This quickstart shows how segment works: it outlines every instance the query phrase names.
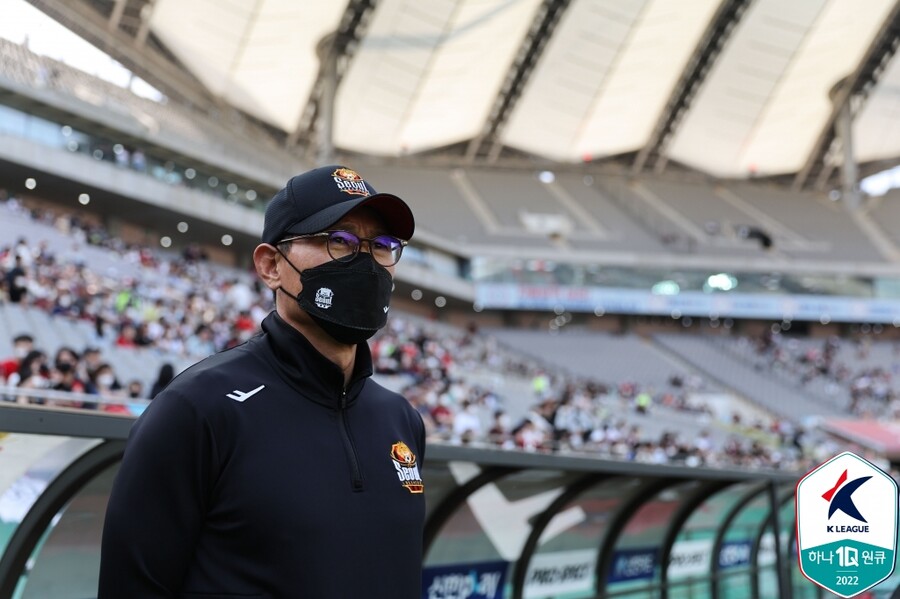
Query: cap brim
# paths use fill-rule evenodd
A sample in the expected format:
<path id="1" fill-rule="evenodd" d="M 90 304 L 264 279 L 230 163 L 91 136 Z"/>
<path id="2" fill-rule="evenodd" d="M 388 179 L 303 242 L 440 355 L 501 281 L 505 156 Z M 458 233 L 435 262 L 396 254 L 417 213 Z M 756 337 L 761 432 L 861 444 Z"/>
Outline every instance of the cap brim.
<path id="1" fill-rule="evenodd" d="M 333 205 L 322 210 L 287 229 L 284 233 L 294 235 L 302 235 L 320 232 L 329 228 L 354 209 L 363 206 L 370 208 L 377 212 L 382 218 L 388 233 L 404 240 L 409 240 L 413 235 L 415 227 L 414 218 L 411 210 L 405 202 L 395 195 L 384 193 L 378 193 L 373 195 Z"/>

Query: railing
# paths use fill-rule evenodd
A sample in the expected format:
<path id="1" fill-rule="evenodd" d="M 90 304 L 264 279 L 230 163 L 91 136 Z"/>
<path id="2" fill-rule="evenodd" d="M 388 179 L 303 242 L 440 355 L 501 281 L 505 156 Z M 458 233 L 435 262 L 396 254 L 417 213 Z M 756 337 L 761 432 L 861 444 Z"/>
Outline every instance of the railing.
<path id="1" fill-rule="evenodd" d="M 473 510 L 483 514 L 511 510 L 521 513 L 522 543 L 512 546 L 501 567 L 515 577 L 506 582 L 513 598 L 528 596 L 529 571 L 542 567 L 540 559 L 572 560 L 571 553 L 539 550 L 538 540 L 560 512 L 583 514 L 577 521 L 570 519 L 563 533 L 576 540 L 589 533 L 593 538 L 579 543 L 596 554 L 588 560 L 606 581 L 618 551 L 635 541 L 627 524 L 640 514 L 642 507 L 677 502 L 677 516 L 667 523 L 650 551 L 655 555 L 672 557 L 688 517 L 722 492 L 730 493 L 732 507 L 704 529 L 719 542 L 710 544 L 708 556 L 721 554 L 721 539 L 742 532 L 731 524 L 744 507 L 757 500 L 758 515 L 748 512 L 753 521 L 742 525 L 748 532 L 739 537 L 756 547 L 765 530 L 775 530 L 778 547 L 791 546 L 791 519 L 778 518 L 783 505 L 792 497 L 797 473 L 731 470 L 634 463 L 583 456 L 506 451 L 439 444 L 430 446 L 423 476 L 429 482 L 425 491 L 433 507 L 427 517 L 424 577 L 433 581 L 443 576 L 468 576 L 473 563 L 497 558 L 492 539 L 510 535 L 508 518 L 473 518 Z M 147 400 L 1 386 L 0 395 L 17 398 L 15 402 L 0 400 L 0 431 L 30 435 L 32 442 L 41 436 L 98 441 L 70 455 L 20 521 L 13 524 L 8 542 L 0 541 L 0 599 L 11 597 L 17 585 L 40 597 L 95 596 L 103 513 L 116 466 L 134 419 L 105 411 L 59 407 L 60 403 L 88 402 L 103 406 L 127 404 L 146 405 Z M 683 592 L 712 597 L 719 581 L 736 576 L 750 588 L 749 597 L 760 598 L 760 581 L 780 578 L 782 587 L 797 579 L 796 563 L 776 553 L 774 565 L 762 565 L 755 550 L 740 572 L 718 572 L 716 568 L 691 580 L 670 579 L 666 568 L 656 576 L 628 583 L 628 589 L 604 587 L 601 596 L 632 597 L 671 596 Z M 770 505 L 762 502 L 766 488 L 774 500 L 776 489 L 782 501 Z M 441 555 L 467 556 L 448 565 Z M 70 545 L 73 527 L 78 529 L 79 545 Z M 42 456 L 35 452 L 24 457 L 35 465 Z M 59 590 L 55 595 L 47 591 L 50 578 Z M 599 535 L 593 522 L 609 523 Z M 528 514 L 521 512 L 523 501 L 533 505 Z M 788 585 L 781 597 L 789 599 L 792 591 Z M 597 501 L 624 494 L 621 500 Z"/>
<path id="2" fill-rule="evenodd" d="M 8 386 L 0 385 L 0 403 L 12 403 L 28 405 L 44 405 L 56 408 L 69 408 L 81 410 L 86 408 L 74 404 L 86 403 L 98 406 L 132 406 L 138 414 L 151 402 L 147 399 L 72 392 L 58 390 Z"/>

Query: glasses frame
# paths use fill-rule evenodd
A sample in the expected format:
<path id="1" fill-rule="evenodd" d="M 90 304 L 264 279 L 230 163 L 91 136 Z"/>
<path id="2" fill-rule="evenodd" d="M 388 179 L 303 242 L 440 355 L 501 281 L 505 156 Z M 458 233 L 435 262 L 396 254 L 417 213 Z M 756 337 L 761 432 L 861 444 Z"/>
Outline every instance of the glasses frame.
<path id="1" fill-rule="evenodd" d="M 334 260 L 341 262 L 347 262 L 354 259 L 358 254 L 362 246 L 362 242 L 368 242 L 369 253 L 378 264 L 385 267 L 390 267 L 396 265 L 402 256 L 403 250 L 409 242 L 391 235 L 384 234 L 371 238 L 363 238 L 350 231 L 338 229 L 314 233 L 294 236 L 279 241 L 276 245 L 284 243 L 291 243 L 298 240 L 317 238 L 326 238 L 326 249 L 330 257 Z M 376 259 L 372 247 L 372 243 L 380 237 L 390 237 L 400 242 L 400 248 L 396 260 L 390 264 L 383 264 Z M 358 239 L 360 243 L 356 247 L 354 252 L 341 258 L 337 258 L 332 255 L 331 249 L 328 240 L 332 234 L 337 232 L 350 234 Z"/>

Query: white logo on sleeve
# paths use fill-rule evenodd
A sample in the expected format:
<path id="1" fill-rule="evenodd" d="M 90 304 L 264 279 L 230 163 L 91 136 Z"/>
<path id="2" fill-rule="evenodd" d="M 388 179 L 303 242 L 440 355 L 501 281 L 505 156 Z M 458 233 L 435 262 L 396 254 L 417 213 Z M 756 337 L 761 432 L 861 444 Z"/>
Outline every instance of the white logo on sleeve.
<path id="1" fill-rule="evenodd" d="M 258 387 L 250 391 L 245 392 L 238 390 L 234 390 L 230 393 L 226 394 L 226 397 L 239 402 L 243 402 L 247 399 L 264 389 L 266 385 L 261 385 Z"/>
<path id="2" fill-rule="evenodd" d="M 322 287 L 316 292 L 315 301 L 314 299 L 316 305 L 321 308 L 326 309 L 330 308 L 332 304 L 333 295 L 333 291 L 331 289 Z"/>

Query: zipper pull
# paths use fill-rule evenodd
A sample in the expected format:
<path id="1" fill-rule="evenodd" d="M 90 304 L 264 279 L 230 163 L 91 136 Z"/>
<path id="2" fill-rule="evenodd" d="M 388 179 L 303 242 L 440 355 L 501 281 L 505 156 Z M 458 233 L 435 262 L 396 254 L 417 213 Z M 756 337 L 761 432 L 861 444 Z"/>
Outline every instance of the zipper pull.
<path id="1" fill-rule="evenodd" d="M 341 396 L 340 405 L 341 409 L 345 409 L 346 407 L 347 398 L 347 394 L 346 390 L 343 390 Z"/>

